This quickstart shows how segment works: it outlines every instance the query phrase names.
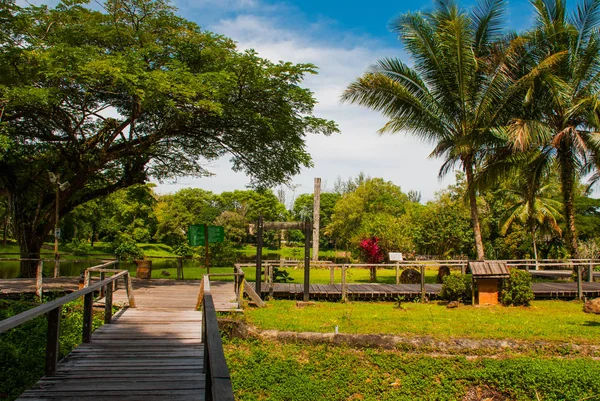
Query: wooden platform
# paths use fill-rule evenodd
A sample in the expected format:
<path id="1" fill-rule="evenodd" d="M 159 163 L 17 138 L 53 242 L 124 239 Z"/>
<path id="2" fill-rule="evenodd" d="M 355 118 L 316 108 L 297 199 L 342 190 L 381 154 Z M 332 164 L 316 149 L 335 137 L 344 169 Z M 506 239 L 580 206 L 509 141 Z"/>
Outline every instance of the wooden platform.
<path id="1" fill-rule="evenodd" d="M 393 300 L 400 296 L 410 299 L 420 297 L 420 284 L 404 284 L 398 285 L 373 283 L 371 284 L 348 284 L 348 298 L 354 300 Z M 558 282 L 554 283 L 532 283 L 532 289 L 537 299 L 552 298 L 559 298 L 572 299 L 577 297 L 577 283 L 569 282 Z M 310 284 L 310 299 L 331 300 L 339 300 L 341 296 L 341 284 Z M 275 283 L 273 295 L 275 299 L 301 299 L 303 294 L 303 284 Z M 589 283 L 585 281 L 582 285 L 584 296 L 591 298 L 600 297 L 600 282 Z M 427 297 L 431 299 L 437 298 L 441 290 L 441 284 L 424 284 Z M 261 289 L 264 297 L 268 292 L 268 286 L 262 285 Z M 249 283 L 253 288 L 255 284 Z"/>
<path id="2" fill-rule="evenodd" d="M 91 343 L 80 345 L 58 364 L 56 376 L 44 377 L 29 390 L 21 395 L 20 400 L 106 400 L 110 399 L 147 401 L 158 400 L 204 400 L 205 386 L 205 376 L 202 372 L 203 360 L 203 345 L 201 341 L 202 321 L 201 312 L 195 311 L 200 281 L 150 280 L 132 279 L 137 309 L 127 308 L 120 310 L 111 324 L 106 324 L 93 333 Z M 237 309 L 233 283 L 211 282 L 211 293 L 221 310 Z M 125 291 L 121 288 L 114 293 L 114 303 L 128 303 Z"/>
<path id="3" fill-rule="evenodd" d="M 29 390 L 22 394 L 19 400 L 105 400 L 109 399 L 130 400 L 204 400 L 205 377 L 202 372 L 203 348 L 201 341 L 201 313 L 193 310 L 156 310 L 141 308 L 124 310 L 110 324 L 104 325 L 93 333 L 92 342 L 78 347 L 59 363 L 56 376 L 43 378 Z"/>
<path id="4" fill-rule="evenodd" d="M 35 278 L 17 278 L 15 279 L 0 279 L 0 294 L 10 294 L 31 293 L 35 293 Z M 58 278 L 43 278 L 43 291 L 57 291 L 72 292 L 78 290 L 79 281 L 79 277 L 62 277 Z"/>

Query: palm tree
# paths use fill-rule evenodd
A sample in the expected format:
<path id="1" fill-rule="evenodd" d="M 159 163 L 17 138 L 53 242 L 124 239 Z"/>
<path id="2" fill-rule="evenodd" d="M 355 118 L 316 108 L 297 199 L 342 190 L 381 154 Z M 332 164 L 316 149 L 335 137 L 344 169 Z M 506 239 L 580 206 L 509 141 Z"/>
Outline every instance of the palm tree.
<path id="1" fill-rule="evenodd" d="M 342 96 L 343 101 L 362 105 L 381 112 L 389 119 L 379 133 L 394 133 L 405 131 L 436 145 L 430 157 L 444 157 L 444 162 L 440 170 L 441 177 L 457 166 L 461 167 L 466 175 L 477 259 L 484 259 L 484 253 L 475 188 L 473 184 L 474 176 L 481 158 L 497 138 L 490 134 L 492 128 L 502 121 L 503 113 L 510 105 L 510 96 L 506 95 L 512 82 L 506 75 L 505 57 L 508 46 L 503 46 L 501 24 L 505 8 L 504 0 L 483 0 L 469 12 L 460 8 L 451 0 L 440 0 L 436 4 L 435 10 L 429 13 L 408 13 L 400 16 L 391 25 L 414 62 L 413 68 L 396 58 L 381 59 L 362 76 L 350 84 Z"/>
<path id="2" fill-rule="evenodd" d="M 542 185 L 549 175 L 551 167 L 547 162 L 548 158 L 542 152 L 536 152 L 531 161 L 521 168 L 521 172 L 513 182 L 513 186 L 506 189 L 513 199 L 512 203 L 500 218 L 499 225 L 501 234 L 505 235 L 511 225 L 517 221 L 527 226 L 531 233 L 536 269 L 538 269 L 538 260 L 536 238 L 536 233 L 539 229 L 546 228 L 559 234 L 562 232 L 557 221 L 561 216 L 559 211 L 562 207 L 562 203 L 550 197 L 557 192 L 557 185 L 551 182 Z"/>
<path id="3" fill-rule="evenodd" d="M 567 16 L 565 0 L 532 0 L 537 17 L 534 28 L 527 36 L 529 41 L 525 47 L 528 57 L 522 59 L 530 64 L 522 68 L 528 72 L 519 81 L 519 85 L 526 87 L 526 94 L 523 99 L 523 110 L 530 113 L 528 117 L 515 119 L 508 125 L 507 134 L 516 150 L 524 150 L 536 148 L 557 162 L 563 202 L 564 216 L 566 221 L 565 240 L 572 257 L 577 257 L 577 236 L 575 222 L 574 195 L 577 179 L 583 173 L 590 172 L 590 166 L 597 168 L 600 162 L 598 154 L 600 147 L 600 100 L 598 93 L 600 86 L 600 4 L 599 0 L 584 0 L 571 16 Z"/>

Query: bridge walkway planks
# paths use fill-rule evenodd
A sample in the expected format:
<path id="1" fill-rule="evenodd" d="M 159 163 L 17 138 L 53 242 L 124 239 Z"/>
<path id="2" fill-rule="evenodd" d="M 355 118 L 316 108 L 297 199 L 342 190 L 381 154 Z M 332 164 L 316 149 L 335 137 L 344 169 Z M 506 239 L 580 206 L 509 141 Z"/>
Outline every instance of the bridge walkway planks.
<path id="1" fill-rule="evenodd" d="M 58 364 L 56 376 L 42 378 L 32 388 L 21 395 L 20 400 L 105 400 L 109 399 L 149 401 L 170 399 L 185 400 L 204 400 L 205 386 L 205 376 L 202 372 L 203 360 L 203 345 L 201 341 L 201 312 L 195 311 L 199 282 L 177 282 L 173 280 L 151 280 L 145 283 L 140 280 L 134 280 L 134 292 L 138 309 L 126 308 L 117 313 L 111 324 L 105 324 L 93 333 L 91 343 L 80 345 Z M 115 293 L 115 302 L 125 295 L 122 288 Z"/>

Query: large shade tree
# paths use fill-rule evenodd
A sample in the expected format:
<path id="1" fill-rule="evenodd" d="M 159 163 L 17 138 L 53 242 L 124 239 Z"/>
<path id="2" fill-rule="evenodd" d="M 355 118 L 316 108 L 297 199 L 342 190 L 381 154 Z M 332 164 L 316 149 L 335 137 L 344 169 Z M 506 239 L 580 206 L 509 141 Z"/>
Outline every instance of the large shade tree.
<path id="1" fill-rule="evenodd" d="M 567 247 L 572 257 L 577 257 L 577 239 L 574 202 L 577 182 L 581 174 L 588 172 L 600 164 L 600 132 L 600 99 L 598 95 L 600 87 L 600 3 L 596 0 L 583 0 L 569 16 L 565 0 L 533 0 L 536 16 L 534 29 L 525 36 L 527 40 L 524 55 L 520 60 L 525 75 L 519 79 L 519 85 L 526 88 L 522 109 L 524 114 L 512 121 L 507 130 L 510 139 L 516 150 L 528 152 L 535 147 L 558 164 L 566 225 L 565 238 Z"/>
<path id="2" fill-rule="evenodd" d="M 437 1 L 434 11 L 427 13 L 408 13 L 400 16 L 392 25 L 414 64 L 411 68 L 407 63 L 395 58 L 381 59 L 364 75 L 350 85 L 341 98 L 345 101 L 362 105 L 381 112 L 390 120 L 379 132 L 386 133 L 408 132 L 436 145 L 430 156 L 443 158 L 444 162 L 440 172 L 441 177 L 458 165 L 466 174 L 477 259 L 484 259 L 484 253 L 474 180 L 475 174 L 483 153 L 497 142 L 490 130 L 506 118 L 504 113 L 512 107 L 512 83 L 507 74 L 506 55 L 512 46 L 503 44 L 511 41 L 503 41 L 502 20 L 506 4 L 501 0 L 482 0 L 470 11 L 463 10 L 451 0 Z"/>
<path id="3" fill-rule="evenodd" d="M 310 91 L 299 86 L 305 74 L 316 72 L 310 64 L 273 63 L 260 58 L 253 51 L 239 52 L 230 39 L 200 29 L 197 25 L 176 15 L 173 8 L 164 0 L 108 0 L 99 12 L 75 1 L 60 3 L 54 8 L 32 6 L 20 7 L 11 1 L 2 0 L 0 39 L 0 99 L 2 142 L 0 149 L 0 191 L 7 194 L 14 216 L 14 224 L 22 258 L 39 258 L 42 242 L 54 225 L 55 187 L 48 181 L 48 172 L 60 174 L 59 182 L 69 181 L 70 186 L 59 193 L 59 215 L 63 215 L 84 202 L 153 177 L 163 179 L 186 174 L 207 174 L 204 162 L 230 153 L 235 169 L 245 171 L 253 178 L 253 183 L 268 186 L 285 181 L 312 162 L 303 142 L 307 132 L 330 133 L 337 130 L 335 123 L 313 117 L 312 112 L 315 101 Z M 23 264 L 22 275 L 32 275 L 34 271 L 31 265 Z"/>

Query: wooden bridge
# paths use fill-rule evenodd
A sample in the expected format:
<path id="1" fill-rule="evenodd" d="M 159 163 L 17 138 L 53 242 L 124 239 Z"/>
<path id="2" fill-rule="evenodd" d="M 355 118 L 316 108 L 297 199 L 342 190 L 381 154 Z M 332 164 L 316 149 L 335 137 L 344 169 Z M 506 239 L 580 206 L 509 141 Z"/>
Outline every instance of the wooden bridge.
<path id="1" fill-rule="evenodd" d="M 45 313 L 48 319 L 48 329 L 45 374 L 33 387 L 22 394 L 19 400 L 88 400 L 111 399 L 136 400 L 234 400 L 230 377 L 225 360 L 216 317 L 217 304 L 221 310 L 238 308 L 233 284 L 210 283 L 208 275 L 201 282 L 182 282 L 155 280 L 147 282 L 136 280 L 133 285 L 127 271 L 108 270 L 109 263 L 95 269 L 105 276 L 97 282 L 87 278 L 88 287 L 0 322 L 0 334 Z M 61 306 L 80 297 L 84 297 L 83 343 L 61 361 L 57 362 Z M 105 324 L 92 334 L 93 294 L 100 291 L 106 295 L 96 302 L 104 302 Z M 128 305 L 112 317 L 112 303 L 122 302 Z M 123 290 L 116 289 L 114 283 L 123 278 Z M 202 312 L 197 311 L 197 304 L 202 304 Z"/>

